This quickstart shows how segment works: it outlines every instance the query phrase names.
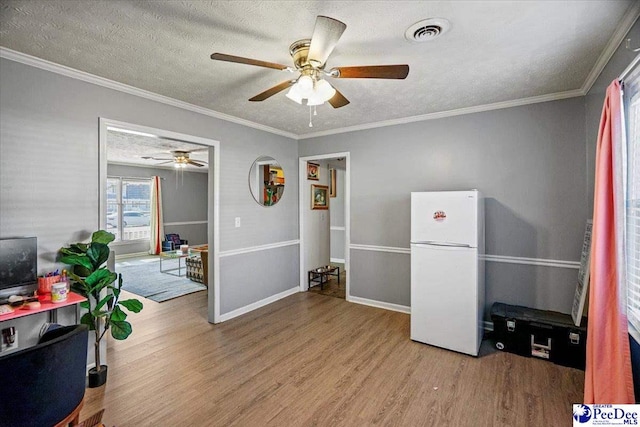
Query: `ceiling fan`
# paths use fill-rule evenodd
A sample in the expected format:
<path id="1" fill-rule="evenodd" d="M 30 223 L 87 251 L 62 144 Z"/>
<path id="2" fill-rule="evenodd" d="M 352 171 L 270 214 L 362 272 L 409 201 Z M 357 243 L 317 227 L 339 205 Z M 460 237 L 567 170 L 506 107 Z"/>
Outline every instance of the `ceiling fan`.
<path id="1" fill-rule="evenodd" d="M 197 160 L 199 161 L 192 160 L 190 157 L 190 153 L 197 151 L 201 151 L 202 149 L 187 151 L 179 150 L 169 151 L 173 156 L 171 159 L 167 158 L 159 158 L 151 156 L 142 156 L 141 159 L 164 161 L 157 165 L 161 165 L 170 163 L 174 163 L 174 167 L 177 169 L 180 168 L 185 168 L 188 164 L 199 167 L 203 167 L 208 162 Z"/>
<path id="2" fill-rule="evenodd" d="M 335 108 L 339 108 L 349 104 L 349 100 L 322 77 L 343 78 L 367 78 L 390 79 L 403 79 L 407 77 L 409 70 L 409 66 L 405 64 L 399 65 L 383 65 L 335 67 L 325 71 L 326 62 L 346 28 L 346 24 L 332 18 L 324 16 L 317 16 L 314 31 L 311 39 L 302 39 L 291 44 L 289 51 L 295 67 L 220 53 L 212 53 L 211 59 L 245 64 L 300 73 L 297 78 L 287 80 L 249 99 L 249 101 L 262 101 L 290 87 L 287 97 L 300 104 L 305 98 L 309 106 L 321 105 L 326 101 Z"/>

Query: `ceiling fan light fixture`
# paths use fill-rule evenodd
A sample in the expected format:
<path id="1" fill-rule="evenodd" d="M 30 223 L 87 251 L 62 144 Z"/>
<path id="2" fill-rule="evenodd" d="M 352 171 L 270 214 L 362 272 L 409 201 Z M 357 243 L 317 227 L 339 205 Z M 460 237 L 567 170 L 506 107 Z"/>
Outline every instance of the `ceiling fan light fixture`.
<path id="1" fill-rule="evenodd" d="M 296 83 L 291 86 L 291 87 L 286 95 L 286 97 L 299 104 L 302 104 L 302 96 L 301 96 L 299 87 L 297 83 Z"/>
<path id="2" fill-rule="evenodd" d="M 299 92 L 302 98 L 309 98 L 313 94 L 314 90 L 314 82 L 311 76 L 306 75 L 302 75 L 294 86 L 298 86 Z"/>

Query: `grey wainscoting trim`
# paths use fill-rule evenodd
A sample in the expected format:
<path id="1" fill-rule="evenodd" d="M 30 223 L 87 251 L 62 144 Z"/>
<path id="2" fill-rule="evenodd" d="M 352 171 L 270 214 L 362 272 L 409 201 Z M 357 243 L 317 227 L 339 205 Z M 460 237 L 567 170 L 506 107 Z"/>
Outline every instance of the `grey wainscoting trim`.
<path id="1" fill-rule="evenodd" d="M 242 248 L 231 250 L 226 251 L 222 251 L 219 253 L 219 257 L 231 256 L 265 250 L 273 249 L 286 246 L 295 245 L 299 244 L 299 240 L 291 240 L 289 241 L 277 242 L 275 243 L 257 246 Z"/>
<path id="2" fill-rule="evenodd" d="M 490 255 L 486 254 L 482 256 L 485 261 L 518 264 L 563 268 L 567 268 L 579 270 L 580 266 L 580 261 L 572 261 L 532 258 L 495 255 Z M 350 249 L 370 251 L 407 254 L 411 253 L 410 248 L 391 247 L 355 244 L 351 244 Z"/>
<path id="3" fill-rule="evenodd" d="M 267 305 L 291 295 L 292 295 L 300 291 L 299 285 L 287 290 L 243 307 L 241 307 L 230 312 L 220 315 L 220 323 L 242 315 Z"/>
<path id="4" fill-rule="evenodd" d="M 410 314 L 411 308 L 408 306 L 401 305 L 363 298 L 359 297 L 349 296 L 348 299 L 349 302 L 360 304 L 369 306 L 403 313 Z"/>
<path id="5" fill-rule="evenodd" d="M 173 222 L 166 222 L 165 221 L 164 226 L 173 226 L 192 225 L 207 224 L 208 222 L 207 220 L 203 220 L 201 221 L 193 221 Z"/>

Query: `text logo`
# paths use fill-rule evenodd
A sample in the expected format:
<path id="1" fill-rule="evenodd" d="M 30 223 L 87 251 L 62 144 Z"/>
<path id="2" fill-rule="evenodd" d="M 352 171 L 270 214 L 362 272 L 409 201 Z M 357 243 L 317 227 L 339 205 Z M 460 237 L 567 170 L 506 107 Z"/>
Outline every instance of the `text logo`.
<path id="1" fill-rule="evenodd" d="M 592 416 L 592 412 L 590 407 L 581 403 L 580 405 L 574 405 L 573 414 L 573 418 L 580 423 L 585 423 L 590 420 Z"/>
<path id="2" fill-rule="evenodd" d="M 446 220 L 446 213 L 443 211 L 435 211 L 433 215 L 434 220 L 439 221 L 443 221 L 445 218 Z"/>

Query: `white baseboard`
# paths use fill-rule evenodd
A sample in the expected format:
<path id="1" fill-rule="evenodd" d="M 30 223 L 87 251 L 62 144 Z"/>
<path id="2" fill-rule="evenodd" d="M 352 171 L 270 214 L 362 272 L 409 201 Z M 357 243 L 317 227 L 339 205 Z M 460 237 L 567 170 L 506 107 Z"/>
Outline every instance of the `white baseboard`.
<path id="1" fill-rule="evenodd" d="M 334 258 L 330 258 L 330 262 L 333 263 L 338 263 L 345 264 L 345 260 L 344 259 Z"/>
<path id="2" fill-rule="evenodd" d="M 350 302 L 394 311 L 403 313 L 410 314 L 411 310 L 411 307 L 369 299 L 358 297 L 354 297 L 352 296 L 347 298 L 347 301 Z M 489 321 L 483 321 L 483 329 L 490 332 L 493 331 L 493 322 Z"/>
<path id="3" fill-rule="evenodd" d="M 359 297 L 349 296 L 346 301 L 350 302 L 369 306 L 403 313 L 410 314 L 411 308 L 408 306 L 406 306 L 390 303 L 374 300 Z"/>
<path id="4" fill-rule="evenodd" d="M 146 252 L 141 252 L 124 254 L 116 255 L 116 261 L 124 259 L 141 257 L 148 256 L 150 255 L 148 251 L 144 251 Z"/>
<path id="5" fill-rule="evenodd" d="M 220 322 L 226 321 L 242 315 L 284 298 L 288 296 L 292 295 L 300 291 L 300 287 L 296 286 L 287 290 L 264 299 L 245 306 L 224 314 L 220 314 Z"/>

